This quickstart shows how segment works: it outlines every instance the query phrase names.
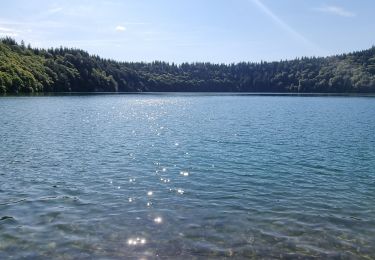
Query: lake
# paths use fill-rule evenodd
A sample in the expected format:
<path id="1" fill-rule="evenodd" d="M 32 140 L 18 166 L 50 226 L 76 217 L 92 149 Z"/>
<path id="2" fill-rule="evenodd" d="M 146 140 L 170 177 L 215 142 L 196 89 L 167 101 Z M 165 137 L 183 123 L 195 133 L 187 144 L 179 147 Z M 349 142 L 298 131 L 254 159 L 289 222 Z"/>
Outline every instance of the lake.
<path id="1" fill-rule="evenodd" d="M 218 258 L 307 258 L 372 259 L 375 255 L 375 97 L 316 96 L 167 94 L 150 94 L 146 95 L 85 95 L 30 97 L 0 97 L 0 258 L 75 259 L 114 259 L 133 258 L 140 259 L 171 258 L 175 259 Z"/>

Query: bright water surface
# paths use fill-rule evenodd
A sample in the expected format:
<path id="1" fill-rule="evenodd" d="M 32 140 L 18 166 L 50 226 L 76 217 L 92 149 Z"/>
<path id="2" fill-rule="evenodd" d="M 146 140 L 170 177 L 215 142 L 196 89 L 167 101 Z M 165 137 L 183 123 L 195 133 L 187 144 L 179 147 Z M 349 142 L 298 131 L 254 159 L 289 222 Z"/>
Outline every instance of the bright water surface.
<path id="1" fill-rule="evenodd" d="M 210 258 L 300 258 L 375 259 L 375 98 L 350 97 L 229 96 L 223 95 L 89 95 L 85 96 L 23 97 L 0 97 L 0 258 L 75 259 L 171 258 L 175 259 Z"/>

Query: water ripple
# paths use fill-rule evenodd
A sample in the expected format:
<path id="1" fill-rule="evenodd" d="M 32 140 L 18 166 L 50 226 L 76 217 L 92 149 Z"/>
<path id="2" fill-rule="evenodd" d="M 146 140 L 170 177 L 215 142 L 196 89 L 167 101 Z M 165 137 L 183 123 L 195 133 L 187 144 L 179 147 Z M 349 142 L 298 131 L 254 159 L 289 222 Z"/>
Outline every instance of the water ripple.
<path id="1" fill-rule="evenodd" d="M 372 98 L 322 97 L 283 97 L 179 95 L 107 95 L 95 96 L 1 98 L 0 159 L 0 259 L 14 258 L 63 259 L 91 258 L 114 259 L 134 258 L 139 259 L 169 258 L 180 259 L 209 258 L 262 259 L 285 258 L 307 259 L 326 258 L 351 259 L 372 259 L 375 254 L 375 172 L 375 116 L 375 102 Z"/>

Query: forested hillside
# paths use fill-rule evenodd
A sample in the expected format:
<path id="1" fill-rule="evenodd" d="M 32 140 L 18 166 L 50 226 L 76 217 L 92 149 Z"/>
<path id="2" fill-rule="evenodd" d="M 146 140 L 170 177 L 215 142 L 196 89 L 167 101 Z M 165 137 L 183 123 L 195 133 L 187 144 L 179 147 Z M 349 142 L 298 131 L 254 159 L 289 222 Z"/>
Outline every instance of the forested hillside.
<path id="1" fill-rule="evenodd" d="M 273 62 L 228 64 L 196 63 L 171 64 L 163 62 L 141 63 L 118 62 L 91 55 L 84 51 L 76 49 L 58 48 L 45 50 L 26 46 L 23 42 L 19 44 L 11 38 L 2 38 L 0 42 L 0 93 L 60 92 L 109 92 L 174 91 L 194 91 L 201 92 L 205 91 L 228 92 L 369 92 L 375 92 L 375 47 L 363 51 L 323 58 L 304 58 L 287 61 Z"/>

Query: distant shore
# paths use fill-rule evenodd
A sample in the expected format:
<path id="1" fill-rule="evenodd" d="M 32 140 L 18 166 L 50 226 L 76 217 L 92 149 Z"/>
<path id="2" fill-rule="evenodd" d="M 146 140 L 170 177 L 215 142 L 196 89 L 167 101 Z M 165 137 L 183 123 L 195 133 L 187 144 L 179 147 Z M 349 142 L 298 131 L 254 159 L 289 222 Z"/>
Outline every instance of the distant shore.
<path id="1" fill-rule="evenodd" d="M 300 96 L 305 97 L 312 96 L 310 97 L 319 96 L 325 97 L 324 96 L 361 97 L 375 97 L 375 93 L 288 93 L 266 92 L 40 92 L 36 93 L 5 93 L 0 96 L 7 97 L 28 96 L 32 97 L 33 96 L 68 96 L 91 95 L 158 95 L 162 96 L 164 95 L 169 96 L 173 95 L 180 96 L 200 96 L 198 95 L 207 96 Z"/>
<path id="2" fill-rule="evenodd" d="M 121 62 L 99 57 L 82 50 L 71 48 L 38 49 L 27 46 L 23 43 L 19 44 L 12 38 L 7 37 L 0 40 L 0 93 L 57 93 L 115 92 L 124 93 L 154 92 L 250 93 L 279 93 L 297 95 L 301 93 L 375 93 L 375 47 L 351 53 L 326 57 L 304 57 L 291 60 L 255 63 L 251 62 L 244 62 L 228 64 L 216 64 L 207 62 L 185 63 L 178 64 L 159 61 L 149 63 L 141 62 Z"/>

